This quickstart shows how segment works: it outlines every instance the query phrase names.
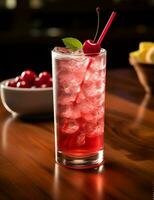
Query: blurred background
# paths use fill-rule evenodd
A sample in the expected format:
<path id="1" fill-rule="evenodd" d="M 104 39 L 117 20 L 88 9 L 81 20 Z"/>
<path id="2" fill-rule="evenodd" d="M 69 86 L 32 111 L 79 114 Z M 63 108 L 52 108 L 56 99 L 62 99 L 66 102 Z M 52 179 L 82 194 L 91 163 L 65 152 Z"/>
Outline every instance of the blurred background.
<path id="1" fill-rule="evenodd" d="M 141 41 L 154 41 L 154 0 L 80 0 L 76 1 L 70 0 L 0 0 L 0 79 L 3 79 L 16 76 L 26 69 L 32 69 L 38 72 L 45 70 L 51 71 L 51 49 L 55 46 L 62 46 L 61 38 L 68 36 L 76 37 L 83 42 L 89 38 L 93 39 L 95 34 L 97 22 L 97 17 L 95 9 L 98 5 L 101 9 L 100 16 L 100 33 L 103 28 L 112 11 L 114 10 L 118 12 L 118 15 L 102 44 L 103 47 L 107 49 L 108 53 L 108 68 L 124 68 L 129 66 L 128 59 L 128 52 L 138 49 L 138 43 Z"/>

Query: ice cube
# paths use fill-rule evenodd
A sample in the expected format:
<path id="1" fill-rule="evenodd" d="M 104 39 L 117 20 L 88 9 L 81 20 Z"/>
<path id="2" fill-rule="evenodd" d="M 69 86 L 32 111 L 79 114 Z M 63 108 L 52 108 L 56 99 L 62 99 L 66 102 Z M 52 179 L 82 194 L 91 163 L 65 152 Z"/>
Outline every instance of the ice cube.
<path id="1" fill-rule="evenodd" d="M 81 117 L 81 115 L 80 111 L 77 106 L 75 106 L 71 104 L 70 105 L 60 106 L 59 106 L 58 110 L 59 116 L 66 118 L 75 119 L 77 119 Z"/>
<path id="2" fill-rule="evenodd" d="M 78 135 L 77 138 L 77 145 L 80 146 L 84 145 L 85 143 L 85 133 L 82 133 Z"/>
<path id="3" fill-rule="evenodd" d="M 76 96 L 76 94 L 70 94 L 72 95 L 68 94 L 62 94 L 58 96 L 58 105 L 71 105 L 73 101 L 74 103 Z"/>
<path id="4" fill-rule="evenodd" d="M 93 104 L 95 107 L 103 106 L 105 101 L 105 93 L 101 93 L 95 96 L 90 98 L 90 100 Z"/>
<path id="5" fill-rule="evenodd" d="M 87 113 L 85 114 L 86 113 L 82 114 L 82 118 L 89 122 L 93 121 L 94 119 L 93 114 L 91 113 Z"/>
<path id="6" fill-rule="evenodd" d="M 96 108 L 91 112 L 86 113 L 82 113 L 82 118 L 88 122 L 97 123 L 97 121 L 104 118 L 104 108 L 105 107 L 101 106 Z"/>
<path id="7" fill-rule="evenodd" d="M 91 81 L 87 82 L 86 82 L 83 87 L 83 90 L 86 96 L 89 97 L 95 96 L 97 93 L 95 83 Z"/>
<path id="8" fill-rule="evenodd" d="M 97 56 L 95 57 L 94 57 L 92 62 L 90 68 L 92 71 L 98 71 L 104 69 L 106 66 L 106 60 L 105 56 L 103 57 Z"/>
<path id="9" fill-rule="evenodd" d="M 95 129 L 97 125 L 97 123 L 87 122 L 86 124 L 85 122 L 84 131 L 84 132 L 89 133 L 89 132 L 93 132 Z"/>
<path id="10" fill-rule="evenodd" d="M 95 96 L 96 94 L 96 87 L 94 82 L 90 80 L 88 81 L 87 81 L 84 83 L 82 88 L 85 95 L 89 97 L 90 96 Z"/>
<path id="11" fill-rule="evenodd" d="M 74 86 L 79 85 L 82 81 L 82 75 L 78 76 L 76 75 L 78 74 L 68 73 L 60 73 L 58 76 L 58 85 L 61 85 L 59 86 L 63 85 L 68 84 L 66 85 L 70 84 L 70 86 Z"/>
<path id="12" fill-rule="evenodd" d="M 76 98 L 76 103 L 78 104 L 85 100 L 86 98 L 86 97 L 83 92 L 82 89 L 80 92 L 79 90 L 79 94 L 78 92 Z"/>
<path id="13" fill-rule="evenodd" d="M 86 133 L 86 137 L 95 137 L 103 134 L 104 132 L 104 123 L 101 119 L 100 121 L 96 122 L 98 123 L 92 124 L 93 123 L 87 124 L 86 129 L 87 129 Z"/>
<path id="14" fill-rule="evenodd" d="M 60 85 L 59 86 L 58 91 L 59 95 L 63 94 L 64 95 L 68 95 L 66 94 L 72 95 L 77 93 L 81 90 L 80 89 L 79 85 L 72 81 L 72 85 L 70 82 L 66 82 Z"/>
<path id="15" fill-rule="evenodd" d="M 83 57 L 84 58 L 80 57 L 82 58 L 75 58 L 77 59 L 73 58 L 75 59 L 71 58 L 73 59 L 69 58 L 64 58 L 60 60 L 57 60 L 57 72 L 58 74 L 62 72 L 73 73 L 73 74 L 76 73 L 74 74 L 78 73 L 83 74 L 81 73 L 85 72 L 87 63 L 88 61 L 88 59 Z"/>
<path id="16" fill-rule="evenodd" d="M 105 83 L 101 80 L 95 81 L 89 80 L 84 83 L 82 88 L 84 93 L 87 97 L 93 97 L 104 92 L 105 90 Z"/>
<path id="17" fill-rule="evenodd" d="M 90 97 L 95 96 L 103 92 L 104 92 L 105 88 L 105 74 L 103 73 L 106 73 L 102 70 L 97 71 L 93 72 L 89 70 L 86 73 L 85 79 L 82 87 L 83 91 L 86 95 L 86 96 Z"/>
<path id="18" fill-rule="evenodd" d="M 96 120 L 96 121 L 101 119 L 104 118 L 104 106 L 101 106 L 97 108 L 93 114 L 94 120 Z"/>
<path id="19" fill-rule="evenodd" d="M 65 86 L 64 91 L 66 94 L 70 94 L 70 95 L 74 93 L 76 94 L 77 93 L 80 91 L 80 87 L 75 85 L 76 86 L 70 86 L 70 84 L 66 85 Z"/>
<path id="20" fill-rule="evenodd" d="M 77 104 L 79 109 L 81 113 L 89 113 L 95 110 L 95 107 L 92 103 L 92 102 L 87 99 L 86 99 L 82 101 L 78 104 Z"/>
<path id="21" fill-rule="evenodd" d="M 61 130 L 63 133 L 72 134 L 78 131 L 79 127 L 79 123 L 75 120 L 71 119 L 65 119 L 64 121 L 63 119 L 63 124 L 61 124 Z"/>

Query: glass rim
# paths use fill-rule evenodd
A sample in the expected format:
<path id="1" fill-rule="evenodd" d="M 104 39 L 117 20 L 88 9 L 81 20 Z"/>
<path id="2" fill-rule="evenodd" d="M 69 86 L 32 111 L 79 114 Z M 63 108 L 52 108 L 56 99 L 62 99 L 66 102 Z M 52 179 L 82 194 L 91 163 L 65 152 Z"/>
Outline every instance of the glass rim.
<path id="1" fill-rule="evenodd" d="M 62 48 L 60 47 L 54 47 L 51 52 L 53 53 L 51 54 L 55 54 L 63 57 L 74 57 L 89 56 L 96 56 L 94 55 L 99 56 L 105 54 L 106 54 L 107 50 L 106 52 L 106 49 L 102 48 L 101 49 L 99 53 L 82 53 L 84 52 L 74 54 L 74 52 L 69 52 L 65 53 L 57 51 L 55 50 L 58 48 Z M 64 48 L 66 47 L 61 47 Z"/>

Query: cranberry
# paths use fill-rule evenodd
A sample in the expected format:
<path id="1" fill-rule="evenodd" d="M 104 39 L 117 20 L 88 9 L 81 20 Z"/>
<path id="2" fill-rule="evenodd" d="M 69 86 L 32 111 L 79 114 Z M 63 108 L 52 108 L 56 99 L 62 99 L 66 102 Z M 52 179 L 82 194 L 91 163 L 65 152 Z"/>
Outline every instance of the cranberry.
<path id="1" fill-rule="evenodd" d="M 43 73 L 42 71 L 39 75 L 39 77 L 42 82 L 42 83 L 46 84 L 49 80 L 51 78 L 51 74 L 49 72 L 45 71 Z"/>
<path id="2" fill-rule="evenodd" d="M 41 87 L 42 83 L 43 84 L 42 80 L 38 77 L 36 77 L 34 82 L 34 86 L 38 88 Z"/>
<path id="3" fill-rule="evenodd" d="M 52 87 L 53 81 L 52 82 L 52 77 L 48 80 L 47 85 L 48 87 Z"/>
<path id="4" fill-rule="evenodd" d="M 18 82 L 22 81 L 22 80 L 21 76 L 17 76 L 15 79 L 15 82 L 18 83 Z"/>
<path id="5" fill-rule="evenodd" d="M 90 40 L 86 40 L 83 45 L 83 49 L 84 53 L 88 53 L 86 54 L 91 53 L 99 53 L 101 48 L 100 44 L 96 43 L 94 43 L 94 42 Z"/>
<path id="6" fill-rule="evenodd" d="M 18 87 L 16 88 L 29 88 L 30 87 L 28 83 L 25 81 L 21 81 L 19 82 L 18 82 L 16 86 Z"/>
<path id="7" fill-rule="evenodd" d="M 32 86 L 34 82 L 36 77 L 36 73 L 34 71 L 30 70 L 25 70 L 27 71 L 23 71 L 21 75 L 22 82 L 23 81 L 24 81 L 28 83 L 28 84 Z"/>
<path id="8" fill-rule="evenodd" d="M 49 86 L 47 84 L 43 84 L 39 87 L 43 88 L 47 88 Z"/>
<path id="9" fill-rule="evenodd" d="M 6 86 L 12 87 L 16 87 L 16 81 L 14 80 L 10 80 L 6 82 Z"/>
<path id="10" fill-rule="evenodd" d="M 26 70 L 21 73 L 21 76 L 18 76 L 14 79 L 10 80 L 6 82 L 6 86 L 12 87 L 23 88 L 31 88 L 29 87 L 43 88 L 52 87 L 52 78 L 50 73 L 46 71 L 40 73 L 38 77 L 37 77 L 35 72 L 31 70 Z"/>

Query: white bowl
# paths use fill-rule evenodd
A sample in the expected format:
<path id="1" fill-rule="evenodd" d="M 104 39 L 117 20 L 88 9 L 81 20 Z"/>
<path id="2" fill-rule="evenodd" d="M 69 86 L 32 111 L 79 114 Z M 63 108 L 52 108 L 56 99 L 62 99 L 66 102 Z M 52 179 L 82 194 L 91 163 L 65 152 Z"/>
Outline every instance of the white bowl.
<path id="1" fill-rule="evenodd" d="M 2 82 L 1 82 L 0 86 L 1 92 L 1 96 L 2 102 L 4 106 L 11 114 L 26 115 L 41 115 L 48 114 L 52 113 L 53 109 L 53 89 L 51 88 L 18 88 L 10 87 L 6 86 L 6 82 L 12 79 L 9 79 Z"/>

